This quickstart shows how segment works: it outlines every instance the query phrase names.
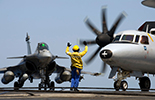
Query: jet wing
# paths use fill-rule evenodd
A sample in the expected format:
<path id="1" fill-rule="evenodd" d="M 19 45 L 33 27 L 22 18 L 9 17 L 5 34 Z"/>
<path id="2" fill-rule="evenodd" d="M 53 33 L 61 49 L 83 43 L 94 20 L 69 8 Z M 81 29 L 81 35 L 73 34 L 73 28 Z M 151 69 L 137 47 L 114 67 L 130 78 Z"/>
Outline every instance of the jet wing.
<path id="1" fill-rule="evenodd" d="M 15 57 L 7 57 L 7 59 L 22 59 L 20 58 L 31 59 L 36 58 L 35 54 L 29 54 L 31 55 L 27 55 Z"/>
<path id="2" fill-rule="evenodd" d="M 81 74 L 89 74 L 94 76 L 98 76 L 102 74 L 100 73 L 96 73 L 84 71 L 81 71 Z M 70 68 L 66 68 L 64 69 L 71 72 L 71 69 Z"/>
<path id="3" fill-rule="evenodd" d="M 56 66 L 56 67 L 53 73 L 60 73 L 64 71 L 65 69 L 65 67 L 57 65 Z"/>
<path id="4" fill-rule="evenodd" d="M 54 72 L 55 73 L 59 73 L 63 71 L 67 71 L 71 72 L 71 69 L 69 68 L 64 67 L 60 66 L 57 66 Z M 81 71 L 81 74 L 89 74 L 94 76 L 98 76 L 102 74 L 100 73 L 96 73 L 84 71 Z"/>
<path id="5" fill-rule="evenodd" d="M 7 71 L 7 68 L 1 68 L 0 71 L 0 73 L 3 73 Z"/>
<path id="6" fill-rule="evenodd" d="M 13 66 L 5 67 L 0 69 L 0 74 L 3 73 L 4 73 L 9 70 L 10 71 L 12 71 L 15 75 L 17 77 L 21 75 L 22 75 L 22 71 L 19 67 L 21 66 L 19 65 L 15 65 L 17 66 Z"/>

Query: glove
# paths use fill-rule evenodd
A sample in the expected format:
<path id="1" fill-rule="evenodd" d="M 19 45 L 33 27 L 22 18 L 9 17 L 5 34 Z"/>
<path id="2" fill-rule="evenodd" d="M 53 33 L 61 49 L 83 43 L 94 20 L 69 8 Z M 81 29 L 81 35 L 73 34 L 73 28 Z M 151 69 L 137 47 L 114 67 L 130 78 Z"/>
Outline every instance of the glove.
<path id="1" fill-rule="evenodd" d="M 78 75 L 80 74 L 78 69 L 76 69 L 77 76 Z"/>
<path id="2" fill-rule="evenodd" d="M 83 43 L 86 47 L 87 43 L 85 40 Z"/>
<path id="3" fill-rule="evenodd" d="M 67 45 L 69 47 L 72 45 L 68 42 Z"/>

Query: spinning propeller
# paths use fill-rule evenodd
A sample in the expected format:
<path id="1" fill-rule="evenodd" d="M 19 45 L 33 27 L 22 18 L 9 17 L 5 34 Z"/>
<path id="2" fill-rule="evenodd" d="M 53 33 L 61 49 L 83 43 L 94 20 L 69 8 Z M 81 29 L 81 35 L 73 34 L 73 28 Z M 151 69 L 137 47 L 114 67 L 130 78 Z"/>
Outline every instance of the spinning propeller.
<path id="1" fill-rule="evenodd" d="M 96 51 L 92 54 L 90 58 L 86 60 L 86 64 L 89 64 L 94 58 L 101 49 L 103 47 L 112 42 L 114 35 L 115 31 L 120 23 L 123 19 L 125 17 L 125 13 L 121 13 L 116 21 L 113 25 L 109 31 L 107 27 L 106 14 L 106 7 L 103 7 L 102 10 L 102 32 L 101 32 L 95 28 L 95 27 L 87 17 L 85 21 L 85 22 L 87 26 L 91 29 L 92 32 L 93 30 L 93 34 L 94 32 L 96 36 L 96 40 L 86 41 L 88 45 L 96 44 L 100 45 L 99 46 Z M 104 62 L 102 69 L 102 71 L 100 72 L 104 73 L 105 71 L 106 65 Z M 80 44 L 84 42 L 80 41 Z"/>

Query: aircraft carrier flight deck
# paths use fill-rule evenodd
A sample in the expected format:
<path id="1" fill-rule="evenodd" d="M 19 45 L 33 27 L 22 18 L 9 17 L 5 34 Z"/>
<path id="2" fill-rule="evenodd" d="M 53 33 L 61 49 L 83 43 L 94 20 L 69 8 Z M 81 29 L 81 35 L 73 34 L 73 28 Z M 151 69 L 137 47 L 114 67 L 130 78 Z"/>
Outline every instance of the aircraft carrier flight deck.
<path id="1" fill-rule="evenodd" d="M 26 99 L 31 100 L 49 100 L 53 99 L 52 100 L 72 100 L 90 100 L 95 99 L 99 100 L 103 99 L 110 100 L 114 99 L 117 100 L 125 100 L 123 99 L 130 100 L 142 100 L 140 99 L 147 100 L 151 100 L 155 99 L 155 89 L 152 89 L 148 92 L 143 92 L 138 89 L 130 88 L 126 91 L 116 91 L 112 88 L 99 88 L 79 87 L 80 92 L 72 91 L 70 91 L 69 87 L 56 87 L 53 92 L 53 90 L 37 90 L 36 87 L 26 87 L 21 89 L 17 91 L 16 91 L 12 88 L 6 87 L 8 88 L 0 88 L 0 100 L 10 100 L 8 99 L 15 100 L 28 100 Z"/>

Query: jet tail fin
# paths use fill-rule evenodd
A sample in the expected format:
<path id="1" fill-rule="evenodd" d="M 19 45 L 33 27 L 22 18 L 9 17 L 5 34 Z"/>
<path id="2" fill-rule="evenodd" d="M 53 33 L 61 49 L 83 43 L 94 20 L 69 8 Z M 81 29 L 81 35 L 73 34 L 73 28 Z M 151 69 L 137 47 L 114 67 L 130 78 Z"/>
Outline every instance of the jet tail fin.
<path id="1" fill-rule="evenodd" d="M 30 39 L 30 35 L 29 37 L 28 32 L 26 38 L 27 46 L 28 54 L 32 54 L 31 53 L 30 40 L 29 42 Z"/>

